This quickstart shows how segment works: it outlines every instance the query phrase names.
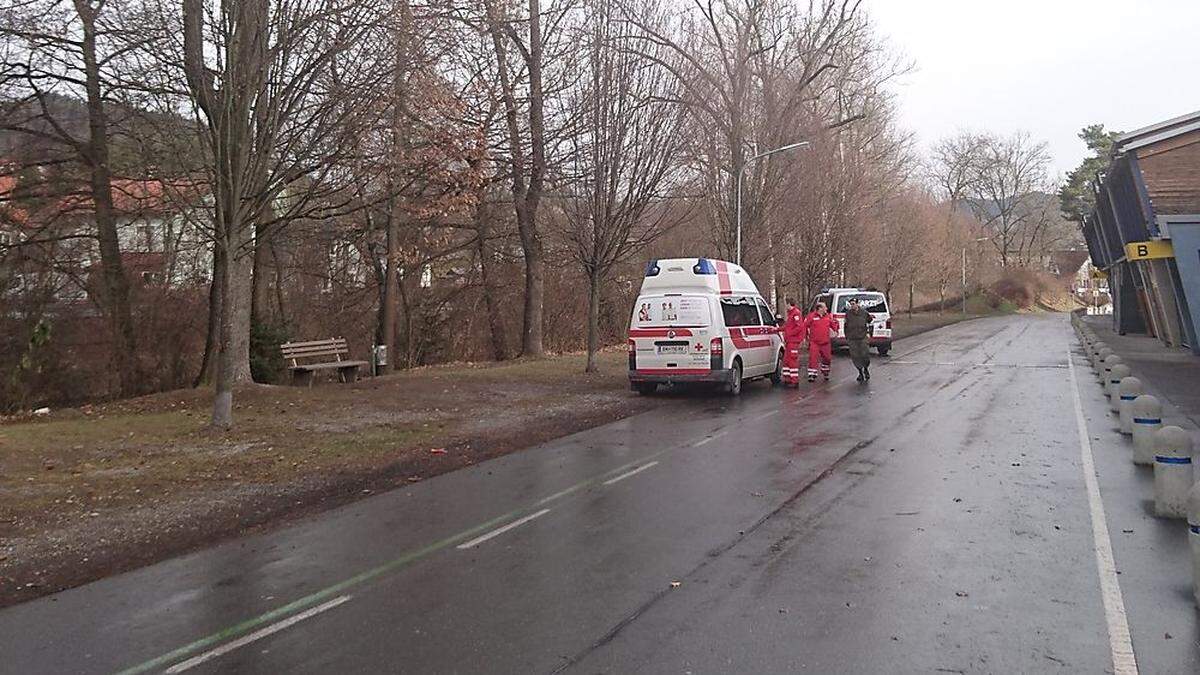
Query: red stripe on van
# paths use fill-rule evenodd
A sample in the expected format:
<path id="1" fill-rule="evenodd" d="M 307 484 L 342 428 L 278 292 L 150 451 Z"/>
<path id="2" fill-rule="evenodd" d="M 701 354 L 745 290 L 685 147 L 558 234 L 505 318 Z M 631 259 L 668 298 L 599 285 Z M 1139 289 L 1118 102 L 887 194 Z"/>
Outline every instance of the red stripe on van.
<path id="1" fill-rule="evenodd" d="M 691 330 L 680 328 L 656 328 L 652 329 L 629 329 L 629 338 L 662 337 L 669 337 L 668 333 L 673 331 L 676 337 L 689 337 L 693 335 Z"/>
<path id="2" fill-rule="evenodd" d="M 749 329 L 743 328 L 736 328 L 730 329 L 730 338 L 736 348 L 743 349 L 766 347 L 771 347 L 771 340 L 755 340 L 747 339 L 746 333 L 749 331 L 756 335 L 761 335 L 766 331 L 768 335 L 777 331 L 771 327 Z"/>
<path id="3" fill-rule="evenodd" d="M 664 368 L 666 369 L 637 369 L 633 371 L 635 374 L 644 375 L 705 375 L 712 372 L 708 369 Z"/>
<path id="4" fill-rule="evenodd" d="M 720 293 L 722 295 L 730 295 L 732 294 L 727 263 L 723 261 L 717 261 L 716 264 Z"/>

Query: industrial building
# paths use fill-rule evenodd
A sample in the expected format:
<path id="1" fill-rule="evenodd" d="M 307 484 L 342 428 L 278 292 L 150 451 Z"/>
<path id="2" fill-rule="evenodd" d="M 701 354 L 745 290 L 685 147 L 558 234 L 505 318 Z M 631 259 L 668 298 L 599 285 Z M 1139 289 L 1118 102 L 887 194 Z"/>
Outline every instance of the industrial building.
<path id="1" fill-rule="evenodd" d="M 1121 135 L 1116 141 L 1112 161 L 1095 182 L 1096 207 L 1085 220 L 1083 230 L 1093 265 L 1107 274 L 1112 296 L 1114 329 L 1120 333 L 1145 333 L 1155 336 L 1166 345 L 1188 348 L 1200 356 L 1200 221 L 1200 110 Z"/>

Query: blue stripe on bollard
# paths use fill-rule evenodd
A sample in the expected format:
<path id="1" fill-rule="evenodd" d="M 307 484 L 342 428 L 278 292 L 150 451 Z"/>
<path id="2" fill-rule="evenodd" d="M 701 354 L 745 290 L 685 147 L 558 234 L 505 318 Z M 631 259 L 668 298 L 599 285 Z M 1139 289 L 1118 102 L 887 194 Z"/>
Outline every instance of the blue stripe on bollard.
<path id="1" fill-rule="evenodd" d="M 1137 398 L 1137 396 L 1135 395 L 1121 395 L 1119 400 L 1126 400 L 1131 401 Z"/>
<path id="2" fill-rule="evenodd" d="M 1139 424 L 1161 424 L 1161 418 L 1134 418 L 1132 422 Z"/>
<path id="3" fill-rule="evenodd" d="M 1191 464 L 1193 460 L 1189 457 L 1157 456 L 1156 456 L 1155 461 L 1159 463 L 1170 464 Z"/>
<path id="4" fill-rule="evenodd" d="M 1192 533 L 1195 534 L 1200 534 L 1200 526 L 1194 525 L 1189 524 L 1189 528 Z"/>

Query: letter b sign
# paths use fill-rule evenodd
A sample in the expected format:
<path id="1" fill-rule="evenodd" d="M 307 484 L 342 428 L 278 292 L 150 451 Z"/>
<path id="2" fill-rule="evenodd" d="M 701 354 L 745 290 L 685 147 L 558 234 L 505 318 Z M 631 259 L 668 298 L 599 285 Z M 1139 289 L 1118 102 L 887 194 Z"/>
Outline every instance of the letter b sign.
<path id="1" fill-rule="evenodd" d="M 1140 258 L 1144 258 L 1149 256 L 1149 247 L 1145 244 L 1136 244 L 1136 257 Z"/>

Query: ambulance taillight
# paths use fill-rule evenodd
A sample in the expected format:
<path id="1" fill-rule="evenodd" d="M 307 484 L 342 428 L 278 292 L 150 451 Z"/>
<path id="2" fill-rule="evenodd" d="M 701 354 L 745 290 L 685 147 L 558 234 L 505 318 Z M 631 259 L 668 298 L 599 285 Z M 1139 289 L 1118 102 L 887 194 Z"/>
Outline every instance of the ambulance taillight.
<path id="1" fill-rule="evenodd" d="M 636 370 L 636 344 L 634 339 L 627 339 L 629 371 Z"/>
<path id="2" fill-rule="evenodd" d="M 892 321 L 890 318 L 886 320 L 885 325 L 886 329 L 891 330 L 892 328 Z"/>
<path id="3" fill-rule="evenodd" d="M 724 368 L 723 349 L 723 339 L 719 337 L 710 340 L 710 370 L 720 370 Z"/>

